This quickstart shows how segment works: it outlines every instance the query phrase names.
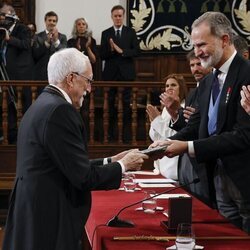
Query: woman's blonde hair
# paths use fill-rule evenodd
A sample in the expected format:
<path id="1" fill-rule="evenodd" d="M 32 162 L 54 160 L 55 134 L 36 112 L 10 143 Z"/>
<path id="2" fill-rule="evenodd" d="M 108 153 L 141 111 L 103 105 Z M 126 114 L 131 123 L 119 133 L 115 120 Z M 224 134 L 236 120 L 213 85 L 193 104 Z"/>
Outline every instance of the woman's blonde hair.
<path id="1" fill-rule="evenodd" d="M 85 18 L 81 17 L 82 18 L 78 18 L 74 21 L 74 25 L 71 33 L 73 38 L 77 38 L 78 34 L 77 29 L 77 23 L 78 21 L 82 21 L 86 23 L 86 32 L 84 34 L 85 38 L 86 36 L 87 38 L 92 36 L 92 30 L 91 32 L 88 28 L 88 24 Z"/>

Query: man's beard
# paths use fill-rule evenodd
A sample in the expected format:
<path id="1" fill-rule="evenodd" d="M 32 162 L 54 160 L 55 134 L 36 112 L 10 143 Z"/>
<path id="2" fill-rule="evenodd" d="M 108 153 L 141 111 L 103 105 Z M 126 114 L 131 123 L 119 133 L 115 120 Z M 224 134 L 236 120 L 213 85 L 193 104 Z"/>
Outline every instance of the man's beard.
<path id="1" fill-rule="evenodd" d="M 206 68 L 206 69 L 210 67 L 214 67 L 218 64 L 221 59 L 223 54 L 223 50 L 222 49 L 218 49 L 217 45 L 213 54 L 214 55 L 210 55 L 208 59 L 206 61 L 201 58 L 200 57 L 202 67 Z"/>

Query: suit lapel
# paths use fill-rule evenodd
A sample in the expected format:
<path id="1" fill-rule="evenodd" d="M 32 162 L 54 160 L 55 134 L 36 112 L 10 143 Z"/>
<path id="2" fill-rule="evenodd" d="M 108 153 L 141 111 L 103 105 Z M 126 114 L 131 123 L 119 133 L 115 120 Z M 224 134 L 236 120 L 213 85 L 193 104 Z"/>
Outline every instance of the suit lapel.
<path id="1" fill-rule="evenodd" d="M 226 121 L 227 107 L 230 100 L 231 95 L 234 88 L 237 83 L 238 72 L 240 68 L 239 65 L 240 64 L 239 57 L 240 56 L 236 55 L 231 64 L 221 92 L 220 100 L 219 104 L 217 120 L 217 133 L 220 133 L 221 129 L 222 129 L 225 122 Z"/>

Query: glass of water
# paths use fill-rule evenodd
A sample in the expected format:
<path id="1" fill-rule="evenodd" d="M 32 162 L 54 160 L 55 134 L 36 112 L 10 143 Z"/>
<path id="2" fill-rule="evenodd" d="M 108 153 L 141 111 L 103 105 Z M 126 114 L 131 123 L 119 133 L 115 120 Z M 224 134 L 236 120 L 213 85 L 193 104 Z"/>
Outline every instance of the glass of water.
<path id="1" fill-rule="evenodd" d="M 192 226 L 192 224 L 188 223 L 181 223 L 179 224 L 178 225 L 176 239 L 175 245 L 177 250 L 191 250 L 195 248 L 195 238 Z"/>
<path id="2" fill-rule="evenodd" d="M 151 190 L 147 190 L 149 191 L 145 191 L 145 199 L 150 198 L 152 199 L 147 200 L 142 202 L 142 206 L 143 210 L 145 213 L 149 213 L 151 214 L 155 213 L 157 206 L 157 202 L 156 198 L 151 198 L 154 194 L 155 196 L 155 191 Z"/>
<path id="3" fill-rule="evenodd" d="M 124 173 L 124 178 L 123 176 L 124 184 L 124 190 L 127 192 L 134 192 L 136 187 L 135 176 L 134 174 L 128 173 Z"/>

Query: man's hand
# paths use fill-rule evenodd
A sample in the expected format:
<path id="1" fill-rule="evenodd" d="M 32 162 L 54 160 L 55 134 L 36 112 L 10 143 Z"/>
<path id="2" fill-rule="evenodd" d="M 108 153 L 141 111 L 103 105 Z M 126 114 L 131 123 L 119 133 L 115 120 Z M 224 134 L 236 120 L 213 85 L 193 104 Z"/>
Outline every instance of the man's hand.
<path id="1" fill-rule="evenodd" d="M 130 152 L 134 150 L 135 149 L 129 149 L 131 150 L 127 150 L 119 153 L 113 156 L 111 156 L 111 162 L 116 162 L 120 160 L 126 155 Z"/>
<path id="2" fill-rule="evenodd" d="M 168 145 L 167 149 L 166 150 L 164 155 L 165 155 L 170 158 L 171 158 L 178 155 L 188 152 L 188 142 L 184 141 L 173 140 L 169 140 L 167 141 L 156 141 L 149 146 L 150 147 L 164 146 Z"/>
<path id="3" fill-rule="evenodd" d="M 135 149 L 125 155 L 121 160 L 125 167 L 125 171 L 134 170 L 140 170 L 142 165 L 144 161 L 144 160 L 150 158 L 147 155 L 140 153 L 138 149 Z"/>
<path id="4" fill-rule="evenodd" d="M 122 54 L 123 52 L 123 50 L 115 43 L 114 42 L 112 38 L 110 38 L 110 43 L 111 49 L 112 51 L 116 51 L 117 53 Z"/>
<path id="5" fill-rule="evenodd" d="M 240 93 L 241 95 L 241 105 L 250 116 L 250 85 L 247 86 L 242 86 L 242 89 Z"/>
<path id="6" fill-rule="evenodd" d="M 167 148 L 165 155 L 169 157 L 170 158 L 174 157 L 175 156 L 180 155 L 184 153 L 187 153 L 188 151 L 188 142 L 184 141 L 174 140 L 170 140 L 168 145 L 170 145 Z"/>
<path id="7" fill-rule="evenodd" d="M 185 106 L 187 107 L 183 110 L 183 115 L 185 118 L 185 122 L 188 122 L 190 118 L 191 115 L 195 113 L 195 108 L 189 106 Z"/>
<path id="8" fill-rule="evenodd" d="M 158 108 L 150 104 L 148 104 L 147 107 L 146 111 L 149 117 L 150 122 L 151 122 L 158 116 L 160 116 L 160 111 L 157 109 Z"/>
<path id="9" fill-rule="evenodd" d="M 57 28 L 54 28 L 52 32 L 52 37 L 51 41 L 54 43 L 58 40 L 59 36 L 59 34 Z"/>

